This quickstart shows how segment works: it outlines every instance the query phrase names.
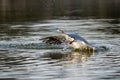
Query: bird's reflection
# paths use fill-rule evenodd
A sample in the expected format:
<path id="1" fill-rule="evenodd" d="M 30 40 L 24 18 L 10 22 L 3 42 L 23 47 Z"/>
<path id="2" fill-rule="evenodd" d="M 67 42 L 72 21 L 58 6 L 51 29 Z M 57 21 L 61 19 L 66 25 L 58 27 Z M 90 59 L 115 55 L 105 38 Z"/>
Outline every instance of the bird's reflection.
<path id="1" fill-rule="evenodd" d="M 41 57 L 44 58 L 48 58 L 52 60 L 56 59 L 57 60 L 71 62 L 83 62 L 87 61 L 90 56 L 95 52 L 93 51 L 72 51 L 68 52 L 60 51 L 51 51 L 53 52 L 49 52 L 43 53 L 45 54 Z"/>

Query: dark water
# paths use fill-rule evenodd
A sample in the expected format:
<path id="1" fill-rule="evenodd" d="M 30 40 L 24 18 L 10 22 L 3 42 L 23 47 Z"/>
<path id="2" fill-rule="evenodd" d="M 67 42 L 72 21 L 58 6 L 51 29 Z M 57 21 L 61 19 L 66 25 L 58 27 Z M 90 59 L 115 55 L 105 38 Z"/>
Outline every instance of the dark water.
<path id="1" fill-rule="evenodd" d="M 56 17 L 65 16 L 70 17 L 74 16 L 77 17 L 94 18 L 120 18 L 120 0 L 29 0 L 29 3 L 28 0 L 0 0 L 0 23 L 10 22 L 15 21 L 28 21 L 33 20 L 46 19 L 50 19 L 56 16 Z"/>
<path id="2" fill-rule="evenodd" d="M 81 19 L 77 20 L 59 19 L 54 19 L 52 20 L 48 20 L 29 22 L 23 22 L 9 23 L 1 24 L 0 27 L 0 80 L 19 80 L 23 79 L 32 80 L 119 80 L 120 78 L 120 51 L 119 53 L 120 47 L 120 20 L 108 19 Z M 75 32 L 77 33 L 86 39 L 91 45 L 95 46 L 96 50 L 97 51 L 90 52 L 92 51 L 77 52 L 70 50 L 72 49 L 67 49 L 66 51 L 62 51 L 62 49 L 63 45 L 48 45 L 43 43 L 38 39 L 51 35 L 57 35 L 56 28 L 59 28 L 65 31 Z"/>

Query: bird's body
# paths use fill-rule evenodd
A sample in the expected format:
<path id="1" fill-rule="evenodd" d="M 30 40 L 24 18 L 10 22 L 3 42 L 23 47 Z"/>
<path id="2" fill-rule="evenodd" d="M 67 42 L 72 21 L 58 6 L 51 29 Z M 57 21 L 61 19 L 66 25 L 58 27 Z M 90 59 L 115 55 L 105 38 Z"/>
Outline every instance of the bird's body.
<path id="1" fill-rule="evenodd" d="M 82 50 L 89 50 L 87 49 L 91 50 L 95 49 L 94 48 L 90 46 L 88 42 L 83 38 L 77 34 L 75 33 L 66 33 L 62 31 L 62 34 L 60 35 L 47 37 L 42 39 L 43 41 L 43 42 L 51 44 L 62 44 L 63 43 L 68 45 L 75 49 Z"/>

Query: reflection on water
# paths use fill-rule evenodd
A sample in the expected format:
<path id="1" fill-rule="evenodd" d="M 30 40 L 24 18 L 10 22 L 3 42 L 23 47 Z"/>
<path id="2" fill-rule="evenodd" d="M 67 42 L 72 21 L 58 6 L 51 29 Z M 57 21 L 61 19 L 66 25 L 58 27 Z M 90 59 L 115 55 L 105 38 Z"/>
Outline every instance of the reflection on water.
<path id="1" fill-rule="evenodd" d="M 3 78 L 7 78 L 5 77 L 12 78 L 17 78 L 15 77 L 20 78 L 22 78 L 27 79 L 28 77 L 31 78 L 42 78 L 43 76 L 43 79 L 45 75 L 49 77 L 55 78 L 53 77 L 58 76 L 62 75 L 61 76 L 61 78 L 63 73 L 58 69 L 62 69 L 65 65 L 67 66 L 71 64 L 72 63 L 74 64 L 81 63 L 85 62 L 93 53 L 94 52 L 87 52 L 89 51 L 83 52 L 78 52 L 74 51 L 66 52 L 62 52 L 61 50 L 53 51 L 48 51 L 41 53 L 41 52 L 39 53 L 40 50 L 36 51 L 37 50 L 33 51 L 25 51 L 19 50 L 21 51 L 16 51 L 12 50 L 10 51 L 2 50 L 4 51 L 0 51 L 0 67 L 1 65 L 0 69 L 1 73 L 0 77 Z M 46 76 L 45 78 L 47 78 Z"/>
<path id="2" fill-rule="evenodd" d="M 120 20 L 108 19 L 83 19 L 75 20 L 56 19 L 52 20 L 46 20 L 30 22 L 20 22 L 1 24 L 0 27 L 0 79 L 5 80 L 22 80 L 20 79 L 29 80 L 79 80 L 83 79 L 88 80 L 114 80 L 112 79 L 119 80 L 120 78 L 120 55 L 119 51 L 120 47 L 120 40 L 119 36 L 120 28 Z M 65 31 L 70 32 L 75 32 L 77 33 L 83 37 L 94 47 L 95 47 L 95 51 L 74 51 L 70 48 L 62 52 L 62 47 L 63 49 L 64 45 L 49 45 L 41 42 L 40 39 L 51 35 L 57 35 L 56 28 L 59 28 Z"/>
<path id="3" fill-rule="evenodd" d="M 59 59 L 61 62 L 61 60 L 64 61 L 69 61 L 74 63 L 75 62 L 85 62 L 88 58 L 88 56 L 89 58 L 91 54 L 92 55 L 94 51 L 73 51 L 69 52 L 63 52 L 65 53 L 59 52 L 48 52 L 43 54 L 45 55 L 41 56 L 45 58 L 55 59 Z"/>

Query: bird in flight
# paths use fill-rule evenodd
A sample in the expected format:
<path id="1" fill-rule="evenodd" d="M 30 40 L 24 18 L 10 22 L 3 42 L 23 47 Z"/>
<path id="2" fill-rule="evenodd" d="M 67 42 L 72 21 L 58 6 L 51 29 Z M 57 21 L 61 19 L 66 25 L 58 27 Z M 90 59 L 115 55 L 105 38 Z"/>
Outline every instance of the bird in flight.
<path id="1" fill-rule="evenodd" d="M 40 39 L 41 40 L 46 43 L 51 44 L 59 44 L 57 45 L 62 44 L 63 44 L 67 45 L 71 47 L 75 50 L 94 50 L 94 48 L 82 37 L 75 33 L 70 33 L 69 31 L 69 33 L 62 31 L 64 30 L 58 30 L 62 33 L 60 35 L 50 36 Z"/>

